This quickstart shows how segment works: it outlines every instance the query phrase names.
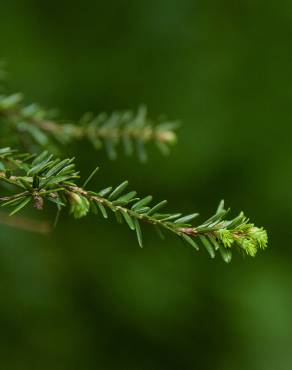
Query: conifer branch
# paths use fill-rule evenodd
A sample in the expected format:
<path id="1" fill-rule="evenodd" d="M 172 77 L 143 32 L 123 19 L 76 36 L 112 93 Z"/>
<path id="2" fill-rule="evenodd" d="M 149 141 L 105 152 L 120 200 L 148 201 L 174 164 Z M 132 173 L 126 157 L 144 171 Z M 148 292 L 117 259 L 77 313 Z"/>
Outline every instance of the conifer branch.
<path id="1" fill-rule="evenodd" d="M 166 122 L 154 123 L 148 118 L 146 108 L 142 105 L 135 115 L 132 111 L 116 112 L 109 114 L 103 113 L 96 116 L 89 113 L 83 116 L 78 124 L 68 123 L 60 123 L 54 119 L 54 112 L 45 110 L 37 104 L 24 105 L 22 94 L 0 95 L 0 120 L 8 132 L 16 134 L 24 146 L 29 148 L 32 144 L 36 144 L 41 148 L 48 148 L 54 151 L 54 146 L 57 144 L 65 145 L 74 141 L 84 139 L 89 140 L 96 149 L 105 148 L 107 153 L 111 159 L 116 159 L 117 155 L 117 147 L 121 142 L 127 155 L 131 155 L 136 150 L 141 161 L 145 161 L 147 157 L 145 145 L 149 143 L 155 143 L 163 154 L 168 154 L 170 146 L 176 142 L 176 137 L 175 130 L 178 126 L 178 122 Z"/>
<path id="2" fill-rule="evenodd" d="M 262 228 L 258 228 L 247 219 L 242 212 L 236 217 L 232 219 L 226 219 L 229 211 L 224 208 L 223 200 L 214 215 L 199 225 L 193 225 L 192 220 L 198 217 L 198 213 L 193 213 L 189 215 L 183 215 L 179 213 L 163 213 L 162 208 L 168 203 L 164 201 L 151 205 L 153 196 L 138 197 L 135 191 L 125 192 L 129 182 L 125 181 L 115 188 L 111 186 L 96 192 L 85 189 L 76 184 L 80 174 L 76 171 L 73 159 L 60 160 L 55 158 L 46 151 L 36 157 L 29 154 L 19 154 L 9 148 L 2 148 L 0 152 L 0 182 L 7 185 L 12 194 L 0 197 L 1 206 L 7 206 L 12 207 L 11 215 L 18 212 L 30 203 L 39 210 L 43 209 L 45 202 L 51 202 L 55 204 L 59 211 L 68 206 L 71 214 L 77 219 L 86 216 L 90 211 L 108 218 L 108 211 L 112 212 L 120 223 L 125 222 L 131 230 L 135 231 L 140 245 L 142 248 L 142 236 L 140 223 L 152 224 L 160 233 L 164 230 L 176 235 L 183 241 L 189 244 L 197 250 L 202 245 L 213 259 L 218 250 L 225 262 L 230 262 L 233 249 L 238 249 L 254 257 L 259 249 L 265 249 L 267 245 L 267 232 Z M 87 185 L 92 176 L 91 174 L 85 182 Z"/>

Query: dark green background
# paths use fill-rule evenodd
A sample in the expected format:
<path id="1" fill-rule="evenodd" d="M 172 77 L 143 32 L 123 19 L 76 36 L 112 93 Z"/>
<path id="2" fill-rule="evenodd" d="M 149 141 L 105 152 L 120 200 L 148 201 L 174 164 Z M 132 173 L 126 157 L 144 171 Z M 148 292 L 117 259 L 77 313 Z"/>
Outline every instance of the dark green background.
<path id="1" fill-rule="evenodd" d="M 235 256 L 231 265 L 225 265 L 220 259 L 210 260 L 204 251 L 197 252 L 180 244 L 174 237 L 161 242 L 151 228 L 144 228 L 145 249 L 138 249 L 134 236 L 124 227 L 92 217 L 77 222 L 65 216 L 51 236 L 43 237 L 0 226 L 0 368 L 4 370 L 194 370 L 287 370 L 292 368 L 292 311 L 291 230 L 292 196 L 291 188 L 292 40 L 292 1 L 230 0 L 214 0 L 82 1 L 0 0 L 0 36 L 1 54 L 8 62 L 10 89 L 25 92 L 28 101 L 38 101 L 46 106 L 60 108 L 62 117 L 77 119 L 84 111 L 135 108 L 142 102 L 147 103 L 152 118 L 164 113 L 170 118 L 183 121 L 178 144 L 169 158 L 163 158 L 154 150 L 150 152 L 150 161 L 142 166 L 136 158 L 130 160 L 121 155 L 118 162 L 111 163 L 103 153 L 95 151 L 84 143 L 67 149 L 76 155 L 84 177 L 99 163 L 102 168 L 91 187 L 100 188 L 127 178 L 141 194 L 155 193 L 157 201 L 168 197 L 172 210 L 199 211 L 205 217 L 212 212 L 223 196 L 236 213 L 242 209 L 260 226 L 264 225 L 269 230 L 270 248 L 254 259 Z"/>

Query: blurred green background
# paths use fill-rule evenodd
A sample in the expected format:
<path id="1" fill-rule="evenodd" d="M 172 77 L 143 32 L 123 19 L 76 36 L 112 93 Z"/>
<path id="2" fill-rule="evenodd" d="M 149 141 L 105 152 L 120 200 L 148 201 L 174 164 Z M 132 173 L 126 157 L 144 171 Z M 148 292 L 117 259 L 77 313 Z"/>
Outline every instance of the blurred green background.
<path id="1" fill-rule="evenodd" d="M 0 4 L 0 34 L 1 54 L 8 62 L 10 89 L 25 92 L 28 101 L 38 101 L 47 107 L 59 107 L 62 117 L 77 119 L 83 112 L 135 108 L 142 102 L 147 104 L 152 118 L 164 113 L 171 119 L 180 119 L 183 123 L 179 133 L 179 143 L 167 159 L 150 150 L 150 161 L 142 166 L 136 158 L 129 159 L 121 155 L 118 162 L 110 162 L 103 153 L 94 151 L 88 144 L 79 144 L 67 150 L 75 154 L 84 177 L 98 163 L 102 168 L 91 187 L 115 184 L 126 177 L 141 194 L 155 193 L 157 201 L 168 197 L 172 210 L 200 211 L 203 217 L 209 216 L 222 196 L 236 213 L 242 209 L 260 226 L 264 225 L 269 230 L 270 248 L 255 259 L 236 256 L 228 266 L 220 258 L 211 261 L 203 250 L 198 253 L 171 237 L 164 241 L 159 240 L 151 228 L 144 228 L 145 249 L 138 248 L 134 235 L 124 227 L 92 217 L 78 221 L 63 217 L 56 231 L 48 238 L 0 226 L 0 368 L 4 370 L 114 370 L 215 370 L 287 370 L 292 368 L 292 316 L 291 223 L 292 204 L 291 181 L 292 48 L 292 1 L 249 0 L 235 1 L 186 0 L 70 1 L 2 0 Z"/>

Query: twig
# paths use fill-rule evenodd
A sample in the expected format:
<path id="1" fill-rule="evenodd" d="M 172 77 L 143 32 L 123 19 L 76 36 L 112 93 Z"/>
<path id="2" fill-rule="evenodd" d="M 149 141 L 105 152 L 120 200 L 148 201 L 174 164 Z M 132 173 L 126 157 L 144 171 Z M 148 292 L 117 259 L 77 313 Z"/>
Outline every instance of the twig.
<path id="1" fill-rule="evenodd" d="M 22 217 L 17 216 L 11 217 L 5 213 L 4 212 L 0 212 L 0 224 L 13 227 L 14 228 L 22 229 L 23 230 L 41 234 L 48 234 L 51 230 L 51 225 L 46 221 L 39 221 Z"/>

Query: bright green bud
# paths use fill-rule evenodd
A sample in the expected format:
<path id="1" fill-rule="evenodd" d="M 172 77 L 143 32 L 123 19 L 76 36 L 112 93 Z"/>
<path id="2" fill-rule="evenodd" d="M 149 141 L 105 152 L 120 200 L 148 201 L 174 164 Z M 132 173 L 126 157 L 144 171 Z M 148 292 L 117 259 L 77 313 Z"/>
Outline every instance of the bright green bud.
<path id="1" fill-rule="evenodd" d="M 268 241 L 268 237 L 267 232 L 262 228 L 254 227 L 250 230 L 251 236 L 256 242 L 261 249 L 265 249 L 267 246 Z"/>
<path id="2" fill-rule="evenodd" d="M 230 231 L 226 229 L 221 229 L 217 231 L 217 234 L 219 238 L 222 242 L 225 247 L 231 247 L 234 242 L 234 238 L 231 232 L 232 231 Z"/>
<path id="3" fill-rule="evenodd" d="M 86 216 L 86 215 L 89 211 L 90 206 L 89 201 L 85 197 L 75 193 L 71 192 L 69 193 L 70 209 L 70 213 L 72 213 L 73 214 L 75 218 L 80 218 Z"/>

